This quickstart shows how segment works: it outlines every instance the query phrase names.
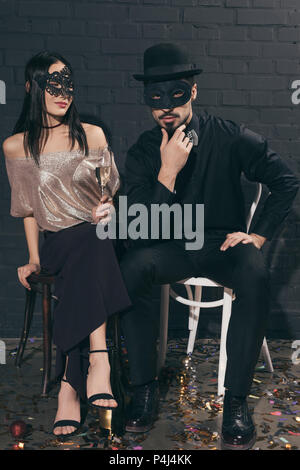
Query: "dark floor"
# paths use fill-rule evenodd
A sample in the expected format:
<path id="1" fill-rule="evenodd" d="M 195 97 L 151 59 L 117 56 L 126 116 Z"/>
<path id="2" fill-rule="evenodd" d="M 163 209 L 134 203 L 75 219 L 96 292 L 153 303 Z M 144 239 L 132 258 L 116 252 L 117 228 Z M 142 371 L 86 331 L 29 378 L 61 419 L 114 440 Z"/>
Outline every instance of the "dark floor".
<path id="1" fill-rule="evenodd" d="M 41 450 L 92 449 L 161 450 L 219 450 L 220 442 L 220 430 L 222 419 L 222 401 L 217 395 L 218 340 L 198 340 L 191 361 L 186 360 L 186 340 L 170 340 L 166 366 L 160 379 L 161 397 L 161 407 L 160 416 L 154 427 L 149 433 L 139 434 L 127 433 L 120 438 L 114 437 L 108 441 L 100 430 L 97 415 L 89 413 L 81 434 L 63 443 L 53 437 L 51 430 L 56 411 L 58 386 L 50 391 L 48 398 L 40 398 L 42 361 L 41 341 L 31 338 L 26 349 L 22 369 L 17 369 L 14 365 L 17 340 L 6 340 L 6 364 L 0 365 L 0 450 L 12 449 L 20 442 L 24 449 Z M 300 446 L 300 409 L 299 360 L 291 347 L 293 341 L 285 340 L 268 341 L 275 372 L 271 374 L 265 370 L 263 362 L 258 363 L 249 402 L 257 429 L 257 441 L 252 450 L 297 450 Z M 15 440 L 10 433 L 10 425 L 17 420 L 21 420 L 27 424 L 27 433 L 23 439 Z"/>

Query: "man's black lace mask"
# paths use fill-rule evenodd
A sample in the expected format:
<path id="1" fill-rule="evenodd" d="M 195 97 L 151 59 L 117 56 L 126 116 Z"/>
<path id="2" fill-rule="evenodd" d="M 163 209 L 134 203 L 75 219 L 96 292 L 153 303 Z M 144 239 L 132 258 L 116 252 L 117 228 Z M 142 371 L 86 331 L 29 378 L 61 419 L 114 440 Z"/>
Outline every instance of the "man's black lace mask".
<path id="1" fill-rule="evenodd" d="M 56 71 L 52 73 L 48 72 L 40 76 L 35 79 L 39 85 L 42 90 L 46 90 L 49 94 L 56 97 L 60 95 L 69 97 L 73 96 L 74 92 L 74 84 L 72 78 L 72 74 L 70 70 L 67 66 L 64 66 L 63 69 L 58 72 Z"/>

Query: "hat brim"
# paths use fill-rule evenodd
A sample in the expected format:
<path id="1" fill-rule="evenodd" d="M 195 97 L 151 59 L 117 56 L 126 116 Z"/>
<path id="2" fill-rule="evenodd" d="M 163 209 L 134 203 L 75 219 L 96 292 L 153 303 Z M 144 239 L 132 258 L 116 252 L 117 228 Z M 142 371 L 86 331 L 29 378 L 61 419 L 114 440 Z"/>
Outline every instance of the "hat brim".
<path id="1" fill-rule="evenodd" d="M 204 69 L 195 69 L 191 70 L 179 72 L 175 72 L 166 74 L 157 75 L 151 74 L 133 74 L 133 77 L 138 81 L 162 81 L 173 80 L 192 76 L 201 74 L 203 70 Z"/>

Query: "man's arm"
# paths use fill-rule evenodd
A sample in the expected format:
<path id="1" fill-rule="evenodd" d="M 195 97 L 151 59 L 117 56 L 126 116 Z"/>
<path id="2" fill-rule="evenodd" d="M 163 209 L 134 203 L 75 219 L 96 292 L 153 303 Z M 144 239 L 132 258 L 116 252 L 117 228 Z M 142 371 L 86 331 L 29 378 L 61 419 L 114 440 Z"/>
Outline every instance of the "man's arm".
<path id="1" fill-rule="evenodd" d="M 169 187 L 164 178 L 159 181 L 156 168 L 152 165 L 146 150 L 139 142 L 128 151 L 125 166 L 124 180 L 125 184 L 125 193 L 127 197 L 127 204 L 129 209 L 131 205 L 138 203 L 142 204 L 147 208 L 148 214 L 148 234 L 150 231 L 151 218 L 150 216 L 152 204 L 164 204 L 172 205 L 175 201 L 176 195 Z M 142 247 L 151 246 L 156 240 L 147 239 L 149 240 L 139 239 L 129 242 L 129 246 Z M 129 224 L 134 217 L 128 217 L 128 224 Z"/>
<path id="2" fill-rule="evenodd" d="M 174 133 L 170 141 L 167 133 L 163 128 L 161 143 L 159 140 L 141 139 L 129 150 L 125 164 L 125 189 L 128 199 L 127 201 L 129 208 L 132 204 L 141 203 L 148 209 L 148 232 L 150 235 L 151 213 L 151 206 L 154 204 L 163 204 L 172 205 L 176 199 L 174 188 L 177 175 L 185 164 L 192 147 L 192 143 L 188 139 L 183 131 L 186 125 L 181 125 Z M 150 245 L 153 240 L 142 241 L 142 245 Z"/>
<path id="3" fill-rule="evenodd" d="M 166 168 L 161 167 L 160 171 L 158 175 L 158 181 L 166 187 L 170 191 L 174 193 L 174 190 L 176 179 L 177 176 L 173 174 L 170 174 Z"/>
<path id="4" fill-rule="evenodd" d="M 147 159 L 146 151 L 140 144 L 135 144 L 128 152 L 125 164 L 125 190 L 128 200 L 128 206 L 135 203 L 142 203 L 150 209 L 151 204 L 159 204 L 163 203 L 172 204 L 175 199 L 175 193 L 168 186 L 166 179 L 156 176 L 155 170 Z"/>
<path id="5" fill-rule="evenodd" d="M 259 217 L 253 228 L 251 233 L 255 234 L 270 240 L 279 226 L 289 213 L 299 188 L 299 181 L 287 165 L 274 151 L 270 149 L 266 140 L 243 125 L 241 125 L 237 136 L 233 145 L 234 158 L 239 160 L 241 169 L 248 180 L 263 183 L 268 187 L 270 193 L 265 202 Z"/>
<path id="6" fill-rule="evenodd" d="M 184 132 L 185 123 L 177 128 L 170 140 L 165 129 L 161 128 L 162 138 L 158 149 L 158 142 L 153 142 L 141 139 L 129 150 L 125 165 L 125 174 L 126 192 L 130 203 L 143 202 L 144 204 L 167 203 L 172 203 L 175 199 L 174 187 L 177 175 L 185 165 L 193 145 Z M 156 161 L 160 162 L 158 176 L 154 175 L 157 171 L 154 166 Z M 159 160 L 157 158 L 159 151 Z"/>

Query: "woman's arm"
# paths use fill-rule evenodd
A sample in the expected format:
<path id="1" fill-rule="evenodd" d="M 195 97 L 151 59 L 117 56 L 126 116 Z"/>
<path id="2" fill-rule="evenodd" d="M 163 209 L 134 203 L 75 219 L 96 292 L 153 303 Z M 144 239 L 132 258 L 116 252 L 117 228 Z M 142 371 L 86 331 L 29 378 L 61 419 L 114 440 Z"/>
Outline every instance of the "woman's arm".
<path id="1" fill-rule="evenodd" d="M 40 265 L 38 245 L 39 239 L 39 230 L 35 219 L 33 216 L 32 208 L 28 197 L 25 198 L 25 192 L 20 190 L 22 189 L 21 183 L 18 179 L 18 173 L 15 172 L 14 158 L 20 156 L 24 151 L 22 145 L 22 141 L 19 133 L 8 138 L 4 141 L 2 146 L 4 155 L 6 158 L 6 164 L 9 182 L 10 183 L 12 194 L 11 215 L 15 217 L 22 217 L 24 221 L 24 227 L 27 243 L 29 255 L 29 261 L 26 265 L 17 267 L 18 277 L 23 286 L 30 289 L 30 285 L 28 283 L 26 278 L 32 273 L 40 270 Z M 23 197 L 18 197 L 20 193 Z"/>
<path id="2" fill-rule="evenodd" d="M 29 259 L 28 263 L 40 264 L 39 251 L 39 229 L 36 221 L 34 217 L 26 217 L 22 220 L 24 220 L 24 227 L 27 243 L 29 255 Z"/>
<path id="3" fill-rule="evenodd" d="M 107 194 L 102 196 L 100 200 L 98 205 L 93 207 L 91 213 L 95 225 L 101 220 L 103 224 L 107 224 L 111 219 L 111 212 L 113 205 L 113 200 L 114 194 L 110 198 Z M 108 144 L 107 140 L 102 128 L 98 126 L 86 123 L 82 123 L 87 137 L 89 148 L 92 149 L 98 148 L 99 149 L 104 149 Z M 113 176 L 116 188 L 109 188 L 113 193 L 118 189 L 119 183 L 119 174 L 114 160 L 114 156 L 112 154 L 112 164 L 111 177 Z"/>
<path id="4" fill-rule="evenodd" d="M 29 255 L 29 261 L 27 265 L 21 266 L 17 268 L 18 273 L 18 277 L 23 286 L 31 290 L 30 286 L 26 278 L 33 272 L 40 272 L 40 266 L 39 251 L 38 247 L 39 243 L 39 230 L 36 221 L 34 217 L 24 217 L 24 227 L 27 243 Z"/>

